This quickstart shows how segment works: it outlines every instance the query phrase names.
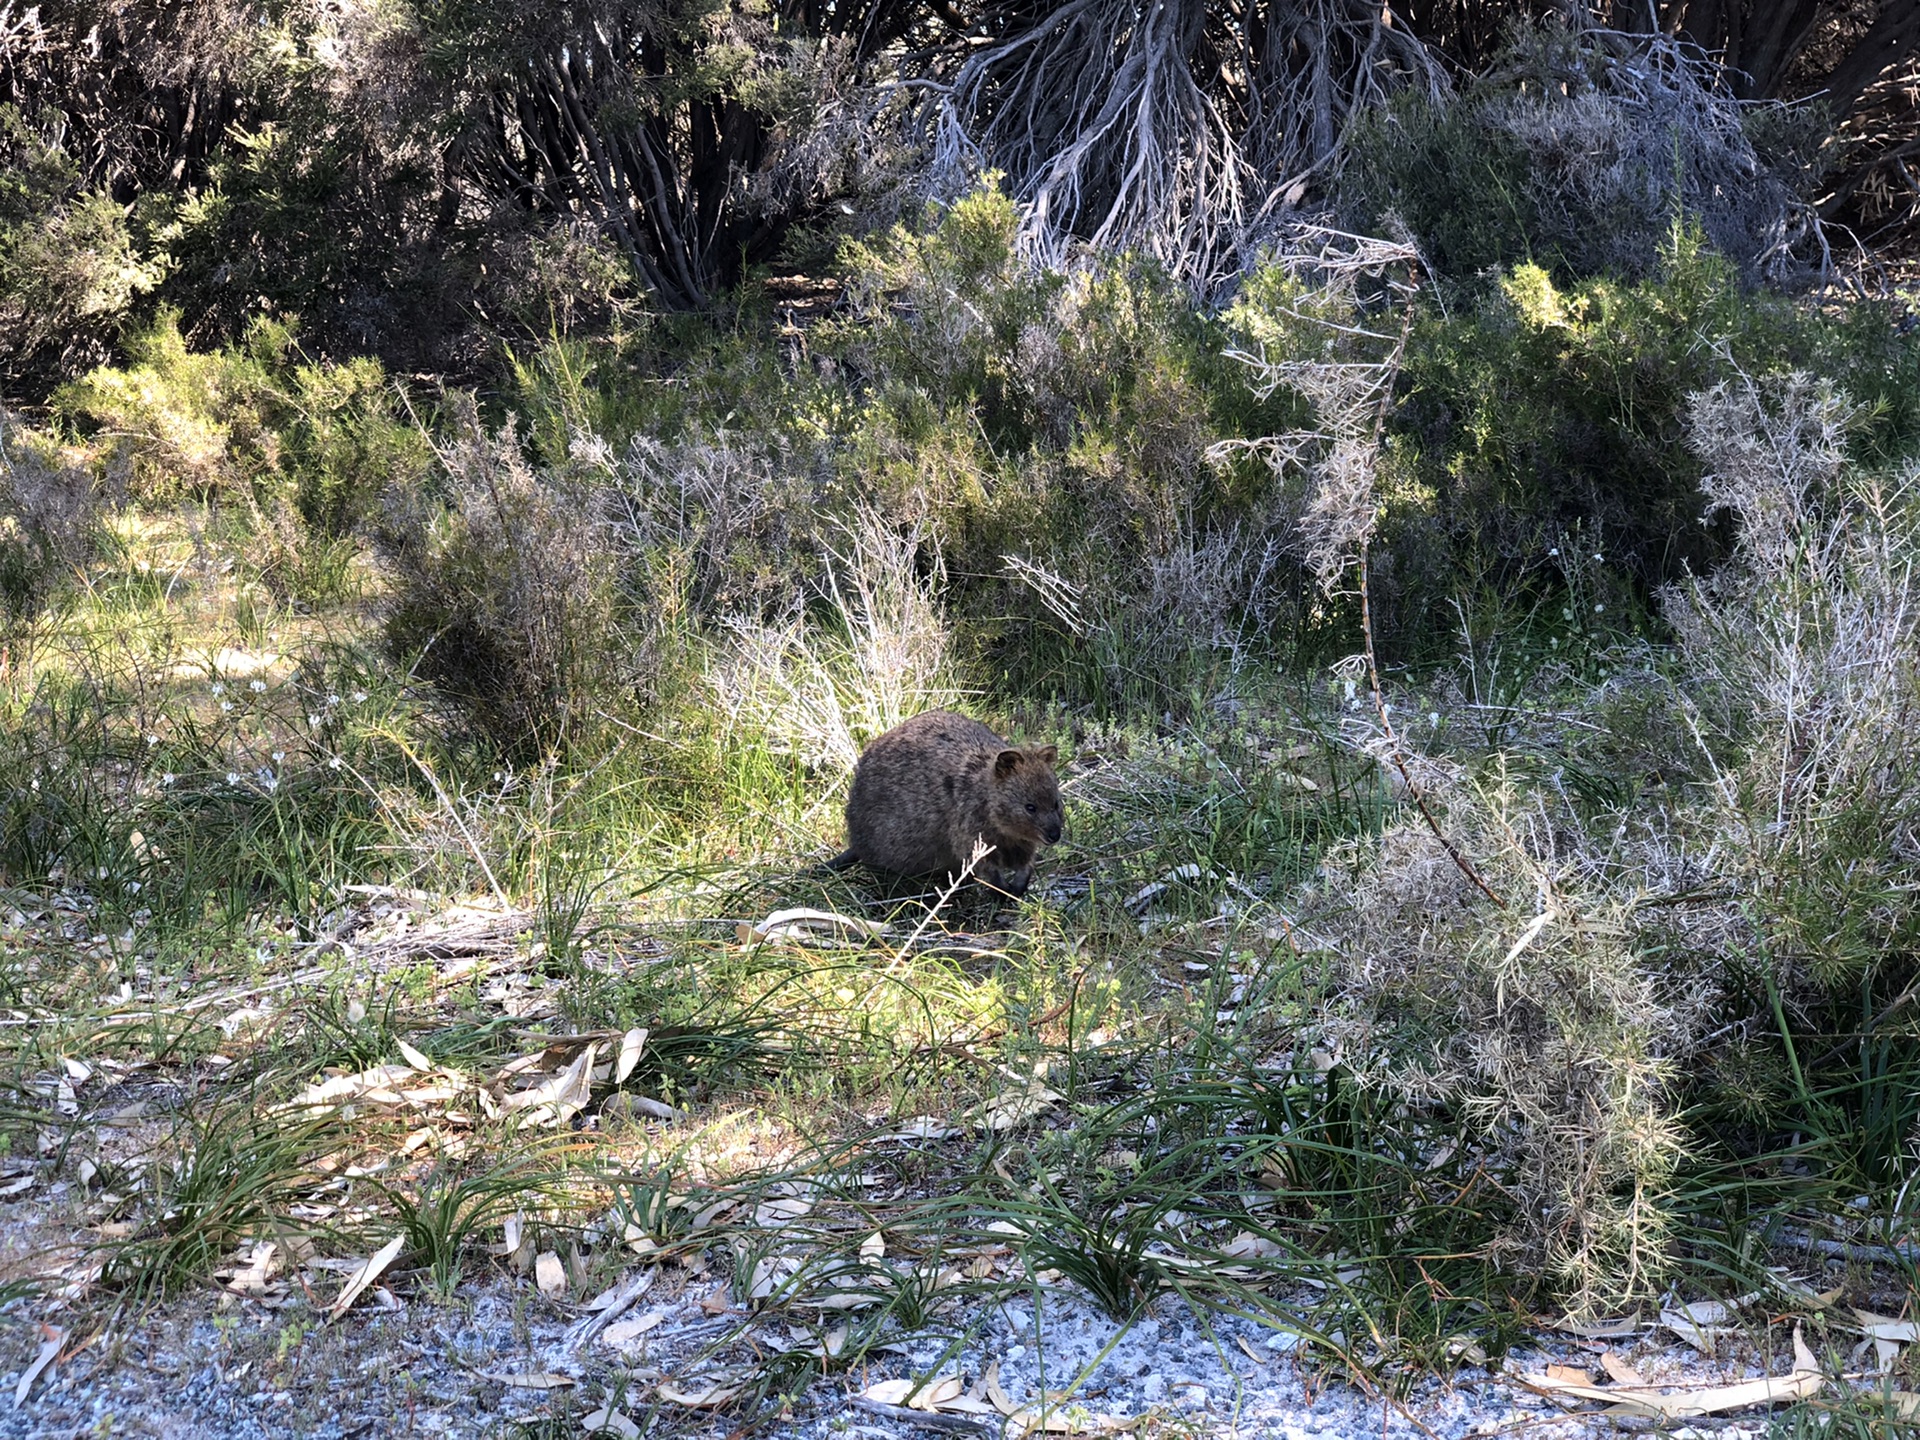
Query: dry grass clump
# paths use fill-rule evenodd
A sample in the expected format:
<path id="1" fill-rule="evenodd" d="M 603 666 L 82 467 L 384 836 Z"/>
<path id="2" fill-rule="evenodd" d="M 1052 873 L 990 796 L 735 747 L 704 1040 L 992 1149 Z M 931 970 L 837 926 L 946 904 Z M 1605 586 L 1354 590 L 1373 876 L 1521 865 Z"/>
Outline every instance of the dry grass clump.
<path id="1" fill-rule="evenodd" d="M 1890 970 L 1920 947 L 1920 902 L 1910 881 L 1920 857 L 1920 660 L 1914 568 L 1920 534 L 1911 470 L 1892 477 L 1847 468 L 1843 451 L 1849 408 L 1830 386 L 1796 373 L 1766 387 L 1744 374 L 1693 398 L 1689 441 L 1712 468 L 1704 487 L 1715 508 L 1731 513 L 1740 530 L 1735 561 L 1710 579 L 1669 596 L 1667 608 L 1699 702 L 1694 719 L 1703 751 L 1716 757 L 1706 815 L 1723 854 L 1722 869 L 1764 919 L 1763 950 L 1776 984 L 1802 1001 L 1808 988 L 1844 987 Z"/>
<path id="2" fill-rule="evenodd" d="M 511 428 L 489 436 L 468 400 L 452 438 L 439 452 L 447 486 L 445 508 L 417 490 L 394 494 L 381 535 L 392 583 L 385 626 L 387 644 L 456 704 L 488 742 L 509 755 L 536 755 L 580 738 L 590 730 L 597 702 L 618 682 L 628 653 L 641 648 L 635 636 L 617 627 L 616 554 L 600 496 L 578 473 L 534 470 Z"/>
<path id="3" fill-rule="evenodd" d="M 1903 1173 L 1913 1108 L 1901 1098 L 1920 911 L 1910 880 L 1920 862 L 1920 760 L 1908 739 L 1920 721 L 1920 639 L 1912 589 L 1918 525 L 1909 477 L 1867 473 L 1846 464 L 1847 403 L 1829 386 L 1797 373 L 1762 382 L 1745 374 L 1692 397 L 1690 440 L 1710 467 L 1703 491 L 1737 523 L 1735 558 L 1719 572 L 1665 598 L 1678 640 L 1670 679 L 1634 670 L 1529 714 L 1494 740 L 1481 783 L 1433 756 L 1397 755 L 1435 827 L 1413 820 L 1339 853 L 1325 871 L 1329 914 L 1315 921 L 1336 957 L 1337 992 L 1325 1028 L 1360 1082 L 1392 1097 L 1407 1128 L 1444 1116 L 1463 1122 L 1514 1203 L 1488 1248 L 1505 1265 L 1542 1269 L 1574 1310 L 1601 1310 L 1651 1295 L 1670 1272 L 1678 1166 L 1690 1144 L 1676 1117 L 1683 1102 L 1734 1118 L 1744 1132 L 1700 1138 L 1720 1159 L 1782 1131 L 1822 1140 L 1832 1170 L 1882 1180 Z M 1639 726 L 1669 712 L 1688 728 L 1654 727 L 1690 754 L 1631 756 L 1632 742 L 1605 735 L 1572 745 L 1585 760 L 1611 756 L 1613 771 L 1663 770 L 1671 781 L 1640 792 L 1630 775 L 1608 799 L 1564 785 L 1558 770 L 1529 792 L 1510 779 L 1506 749 L 1546 742 L 1549 731 Z M 1398 742 L 1369 722 L 1349 742 L 1384 760 Z"/>
<path id="4" fill-rule="evenodd" d="M 699 437 L 674 444 L 640 433 L 617 463 L 610 455 L 593 455 L 608 474 L 628 556 L 641 570 L 640 585 L 665 618 L 685 614 L 697 619 L 776 613 L 790 604 L 796 582 L 818 573 L 824 483 L 806 459 L 720 428 Z"/>
<path id="5" fill-rule="evenodd" d="M 12 416 L 0 411 L 0 623 L 32 618 L 63 582 L 80 575 L 103 541 L 101 483 L 91 471 L 68 460 L 50 440 L 17 423 Z"/>
<path id="6" fill-rule="evenodd" d="M 1411 1128 L 1439 1107 L 1458 1116 L 1513 1202 L 1510 1218 L 1488 1237 L 1488 1256 L 1507 1268 L 1544 1270 L 1573 1311 L 1597 1312 L 1656 1292 L 1668 1272 L 1666 1198 L 1686 1141 L 1668 1095 L 1668 1083 L 1700 1028 L 1706 993 L 1655 972 L 1637 951 L 1632 893 L 1608 881 L 1608 866 L 1546 802 L 1498 782 L 1484 789 L 1456 780 L 1441 790 L 1444 767 L 1428 762 L 1419 776 L 1434 804 L 1444 799 L 1449 835 L 1508 906 L 1497 910 L 1430 829 L 1417 821 L 1388 830 L 1373 847 L 1349 849 L 1325 868 L 1327 893 L 1337 910 L 1322 925 L 1338 955 L 1337 998 L 1326 1016 L 1327 1033 L 1360 1081 L 1397 1099 Z"/>
<path id="7" fill-rule="evenodd" d="M 831 550 L 815 599 L 827 603 L 832 619 L 826 627 L 815 626 L 800 608 L 773 625 L 737 616 L 726 627 L 709 680 L 716 700 L 733 729 L 756 735 L 772 750 L 834 774 L 849 775 L 865 743 L 917 713 L 959 705 L 963 696 L 948 626 L 936 597 L 941 583 L 938 568 L 924 581 L 918 574 L 918 559 L 927 547 L 921 531 L 899 532 L 873 510 L 863 510 L 843 528 L 843 548 Z"/>

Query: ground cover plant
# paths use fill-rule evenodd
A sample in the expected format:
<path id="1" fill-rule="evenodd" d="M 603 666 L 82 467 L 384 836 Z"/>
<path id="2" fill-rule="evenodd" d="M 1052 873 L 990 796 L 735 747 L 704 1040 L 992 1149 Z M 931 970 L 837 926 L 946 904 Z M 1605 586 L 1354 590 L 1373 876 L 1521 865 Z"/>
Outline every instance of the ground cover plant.
<path id="1" fill-rule="evenodd" d="M 998 1315 L 1070 1292 L 1120 1327 L 1251 1317 L 1282 1335 L 1300 1380 L 1403 1406 L 1423 1376 L 1491 1366 L 1553 1325 L 1750 1347 L 1787 1434 L 1894 1433 L 1911 1398 L 1920 1112 L 1917 703 L 1915 342 L 1892 306 L 1769 289 L 1736 221 L 1786 213 L 1774 169 L 1714 212 L 1686 174 L 1670 190 L 1541 189 L 1490 235 L 1450 236 L 1407 186 L 1472 184 L 1392 167 L 1380 127 L 1413 127 L 1483 181 L 1474 150 L 1556 120 L 1540 76 L 1644 170 L 1652 121 L 1714 82 L 1697 57 L 1636 89 L 1613 68 L 1619 38 L 1524 31 L 1453 109 L 1444 88 L 1364 118 L 1343 180 L 1383 239 L 1323 221 L 1273 229 L 1222 291 L 1154 249 L 1068 245 L 1037 218 L 1032 175 L 995 176 L 816 251 L 803 315 L 793 277 L 755 276 L 696 316 L 633 301 L 646 271 L 579 226 L 547 232 L 472 384 L 341 352 L 332 328 L 210 304 L 75 338 L 86 362 L 0 428 L 0 1195 L 19 1225 L 0 1253 L 0 1309 L 24 1400 L 170 1361 L 141 1328 L 199 1326 L 229 1392 L 250 1374 L 299 1429 L 434 1423 L 486 1433 L 742 1433 L 820 1421 L 826 1397 L 1010 1433 L 1203 1425 L 1174 1406 L 1105 1415 L 1083 1371 L 1010 1390 L 966 1360 Z M 860 746 L 932 707 L 1059 747 L 1068 831 L 1018 905 L 963 885 L 824 871 Z M 775 115 L 819 74 L 789 74 L 701 73 Z M 244 176 L 228 161 L 179 243 L 236 220 Z M 33 205 L 76 183 L 49 152 L 21 150 Z M 488 1316 L 518 1358 L 507 1366 L 445 1337 Z M 1719 128 L 1704 172 L 1729 185 L 1751 137 Z M 58 202 L 124 243 L 92 192 Z M 1615 1399 L 1667 1412 L 1612 1368 Z M 59 367 L 39 338 L 9 364 Z"/>

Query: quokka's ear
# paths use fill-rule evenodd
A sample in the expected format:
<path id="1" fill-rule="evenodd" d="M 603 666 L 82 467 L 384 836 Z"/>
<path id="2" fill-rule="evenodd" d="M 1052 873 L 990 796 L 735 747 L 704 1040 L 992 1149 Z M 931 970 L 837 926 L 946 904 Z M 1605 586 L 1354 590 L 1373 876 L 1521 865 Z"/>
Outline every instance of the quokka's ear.
<path id="1" fill-rule="evenodd" d="M 1041 748 L 1039 752 L 1039 757 L 1042 762 L 1051 767 L 1057 762 L 1058 754 L 1056 745 L 1049 744 Z"/>
<path id="2" fill-rule="evenodd" d="M 994 764 L 994 774 L 997 779 L 1005 779 L 1014 772 L 1021 762 L 1022 757 L 1019 751 L 1014 749 L 1002 749 L 997 755 Z"/>

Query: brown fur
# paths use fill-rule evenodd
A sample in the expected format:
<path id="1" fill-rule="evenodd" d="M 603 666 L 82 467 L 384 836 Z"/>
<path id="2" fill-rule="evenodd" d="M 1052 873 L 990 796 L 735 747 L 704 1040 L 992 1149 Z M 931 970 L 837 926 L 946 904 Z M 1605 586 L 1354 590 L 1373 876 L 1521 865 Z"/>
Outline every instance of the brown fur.
<path id="1" fill-rule="evenodd" d="M 948 712 L 929 712 L 908 720 L 871 742 L 858 761 L 846 809 L 849 849 L 828 864 L 839 870 L 859 861 L 873 868 L 909 876 L 960 873 L 980 838 L 995 848 L 975 871 L 987 883 L 1016 897 L 1026 893 L 1037 851 L 1060 838 L 1064 827 L 1053 745 L 1012 747 L 981 722 Z"/>

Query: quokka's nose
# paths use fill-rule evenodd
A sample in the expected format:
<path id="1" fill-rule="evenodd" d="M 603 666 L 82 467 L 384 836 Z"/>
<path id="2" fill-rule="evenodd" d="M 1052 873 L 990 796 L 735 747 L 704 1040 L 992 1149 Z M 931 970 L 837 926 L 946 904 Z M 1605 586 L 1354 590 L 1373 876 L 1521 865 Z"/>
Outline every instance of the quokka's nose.
<path id="1" fill-rule="evenodd" d="M 1046 837 L 1049 843 L 1058 843 L 1062 836 L 1063 827 L 1057 823 L 1047 827 L 1045 831 Z"/>

